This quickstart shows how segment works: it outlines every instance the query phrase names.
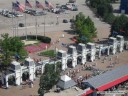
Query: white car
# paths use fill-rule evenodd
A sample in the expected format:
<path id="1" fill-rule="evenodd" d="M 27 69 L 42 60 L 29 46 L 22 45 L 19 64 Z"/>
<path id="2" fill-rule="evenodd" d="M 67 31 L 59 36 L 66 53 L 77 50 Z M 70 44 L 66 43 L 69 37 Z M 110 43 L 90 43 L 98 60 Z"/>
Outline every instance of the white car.
<path id="1" fill-rule="evenodd" d="M 7 13 L 7 17 L 10 18 L 14 18 L 15 16 L 16 15 L 8 14 Z"/>
<path id="2" fill-rule="evenodd" d="M 23 14 L 18 14 L 15 16 L 19 17 L 23 17 Z"/>
<path id="3" fill-rule="evenodd" d="M 63 12 L 66 14 L 67 14 L 71 13 L 68 11 Z"/>

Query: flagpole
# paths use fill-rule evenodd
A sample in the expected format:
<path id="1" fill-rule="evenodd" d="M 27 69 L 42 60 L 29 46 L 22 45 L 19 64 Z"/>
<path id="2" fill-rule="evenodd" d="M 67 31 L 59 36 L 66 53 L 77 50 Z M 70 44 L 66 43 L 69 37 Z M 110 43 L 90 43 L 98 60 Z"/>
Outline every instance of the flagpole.
<path id="1" fill-rule="evenodd" d="M 27 28 L 26 17 L 26 13 L 24 13 L 25 17 L 25 28 L 26 40 L 28 39 L 27 36 Z M 26 9 L 26 3 L 25 5 L 25 11 Z M 25 0 L 25 2 L 26 2 L 26 1 Z"/>
<path id="2" fill-rule="evenodd" d="M 16 24 L 16 20 L 12 15 L 12 17 L 14 21 L 14 35 L 16 38 L 16 30 L 17 32 Z M 16 12 L 14 9 L 14 14 Z"/>
<path id="3" fill-rule="evenodd" d="M 14 36 L 16 37 L 16 34 L 17 34 L 17 20 L 16 19 L 14 20 L 14 25 L 16 25 L 14 26 L 15 28 Z M 14 10 L 14 13 L 16 13 L 16 10 Z M 12 18 L 13 18 L 13 15 Z M 14 18 L 16 18 L 14 17 Z"/>
<path id="4" fill-rule="evenodd" d="M 18 18 L 16 18 L 15 21 L 15 25 L 16 31 L 15 32 L 15 36 L 18 36 Z M 14 11 L 14 13 L 15 13 L 15 12 Z"/>
<path id="5" fill-rule="evenodd" d="M 18 28 L 17 23 L 17 19 L 15 19 L 15 25 L 16 31 L 15 32 L 15 36 L 17 36 Z"/>
<path id="6" fill-rule="evenodd" d="M 17 37 L 18 35 L 18 26 L 19 28 L 18 24 L 19 16 L 17 19 Z"/>
<path id="7" fill-rule="evenodd" d="M 12 24 L 13 36 L 14 38 L 14 18 L 12 16 Z M 12 7 L 12 12 L 14 12 L 13 8 L 13 4 Z M 13 1 L 12 3 L 14 3 Z"/>
<path id="8" fill-rule="evenodd" d="M 45 35 L 45 14 L 44 16 L 44 37 Z"/>
<path id="9" fill-rule="evenodd" d="M 35 18 L 36 26 L 35 24 L 36 30 L 36 41 L 37 39 L 37 16 L 35 16 Z M 36 10 L 36 0 L 35 1 L 35 12 Z"/>

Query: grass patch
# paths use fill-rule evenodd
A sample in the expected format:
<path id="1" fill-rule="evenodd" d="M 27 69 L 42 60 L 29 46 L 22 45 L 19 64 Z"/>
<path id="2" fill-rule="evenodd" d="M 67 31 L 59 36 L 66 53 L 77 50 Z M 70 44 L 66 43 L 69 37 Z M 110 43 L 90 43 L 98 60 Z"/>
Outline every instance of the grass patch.
<path id="1" fill-rule="evenodd" d="M 41 56 L 54 57 L 56 56 L 56 54 L 54 50 L 46 50 L 48 51 L 41 52 L 40 55 Z"/>

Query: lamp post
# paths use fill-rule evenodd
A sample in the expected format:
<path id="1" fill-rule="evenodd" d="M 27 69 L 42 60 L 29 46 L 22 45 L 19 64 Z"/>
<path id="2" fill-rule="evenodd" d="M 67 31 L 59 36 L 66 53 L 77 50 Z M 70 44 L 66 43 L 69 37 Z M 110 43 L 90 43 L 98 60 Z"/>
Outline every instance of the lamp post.
<path id="1" fill-rule="evenodd" d="M 19 18 L 17 18 L 17 37 L 18 35 L 18 24 Z"/>
<path id="2" fill-rule="evenodd" d="M 44 37 L 45 35 L 45 14 L 44 16 Z"/>
<path id="3" fill-rule="evenodd" d="M 57 17 L 57 23 L 56 23 L 58 26 L 59 22 L 58 20 L 59 16 L 57 16 Z"/>
<path id="4" fill-rule="evenodd" d="M 57 70 L 57 64 L 56 66 L 57 62 L 56 63 L 57 59 L 57 48 L 55 43 L 55 50 L 54 48 L 55 52 L 54 50 L 55 57 L 54 59 L 55 69 L 55 73 Z"/>
<path id="5" fill-rule="evenodd" d="M 37 16 L 35 16 L 35 21 L 36 33 L 36 41 L 37 39 Z M 35 11 L 37 11 L 36 5 L 35 6 Z M 36 1 L 37 0 L 35 0 L 35 5 L 36 3 Z"/>
<path id="6" fill-rule="evenodd" d="M 36 25 L 35 23 L 36 31 L 36 41 L 37 39 L 37 16 L 35 16 Z"/>

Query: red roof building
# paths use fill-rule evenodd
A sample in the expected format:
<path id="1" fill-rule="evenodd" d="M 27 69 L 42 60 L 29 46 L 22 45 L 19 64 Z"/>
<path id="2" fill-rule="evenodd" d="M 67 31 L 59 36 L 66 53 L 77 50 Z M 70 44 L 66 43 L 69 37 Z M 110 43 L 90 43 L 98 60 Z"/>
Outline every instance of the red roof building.
<path id="1" fill-rule="evenodd" d="M 89 96 L 87 95 L 92 94 L 91 96 L 93 96 L 92 92 L 93 93 L 98 91 L 104 91 L 115 86 L 128 80 L 128 64 L 124 64 L 126 65 L 123 65 L 114 69 L 111 71 L 109 71 L 105 73 L 94 77 L 89 79 L 82 82 L 82 86 L 86 87 L 84 88 L 89 88 L 91 89 L 87 91 L 80 96 Z"/>

